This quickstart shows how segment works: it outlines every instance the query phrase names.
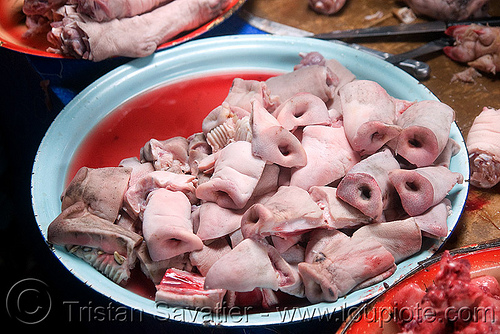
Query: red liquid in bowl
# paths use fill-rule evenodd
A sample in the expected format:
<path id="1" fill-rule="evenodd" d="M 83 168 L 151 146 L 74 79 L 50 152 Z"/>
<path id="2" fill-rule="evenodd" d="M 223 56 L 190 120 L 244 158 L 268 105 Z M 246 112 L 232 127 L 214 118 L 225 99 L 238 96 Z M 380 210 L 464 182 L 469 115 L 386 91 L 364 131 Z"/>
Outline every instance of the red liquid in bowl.
<path id="1" fill-rule="evenodd" d="M 241 73 L 223 73 L 200 77 L 195 77 L 156 88 L 146 92 L 126 102 L 108 115 L 86 136 L 73 156 L 67 175 L 67 183 L 71 180 L 79 169 L 84 166 L 94 168 L 117 166 L 123 158 L 138 157 L 141 147 L 152 138 L 163 140 L 176 136 L 187 137 L 196 132 L 201 132 L 202 121 L 211 110 L 220 105 L 229 92 L 233 79 L 237 77 L 252 80 L 265 80 L 276 73 L 239 72 Z"/>
<path id="2" fill-rule="evenodd" d="M 220 105 L 228 93 L 235 77 L 263 81 L 278 73 L 241 72 L 216 74 L 209 76 L 195 77 L 156 88 L 146 92 L 126 102 L 108 115 L 96 126 L 89 132 L 76 151 L 69 166 L 66 183 L 69 183 L 79 169 L 84 166 L 94 168 L 118 166 L 121 160 L 130 157 L 139 157 L 140 148 L 152 138 L 163 140 L 176 136 L 187 137 L 194 133 L 201 131 L 202 121 L 211 110 Z M 155 290 L 154 284 L 136 267 L 125 288 L 144 297 L 154 300 Z"/>

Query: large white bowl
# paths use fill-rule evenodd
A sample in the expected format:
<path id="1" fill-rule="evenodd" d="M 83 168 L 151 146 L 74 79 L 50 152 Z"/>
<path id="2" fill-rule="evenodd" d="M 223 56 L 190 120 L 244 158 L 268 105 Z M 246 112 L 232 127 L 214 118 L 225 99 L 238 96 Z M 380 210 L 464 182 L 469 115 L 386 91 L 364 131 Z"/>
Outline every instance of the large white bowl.
<path id="1" fill-rule="evenodd" d="M 239 72 L 243 70 L 268 72 L 289 71 L 300 61 L 299 52 L 318 51 L 328 58 L 335 58 L 352 71 L 358 78 L 377 81 L 394 97 L 409 100 L 420 100 L 437 99 L 426 87 L 395 66 L 351 48 L 321 40 L 257 35 L 210 38 L 192 42 L 157 53 L 149 57 L 135 60 L 108 73 L 83 91 L 62 110 L 48 130 L 40 145 L 33 167 L 32 186 L 33 209 L 42 235 L 46 239 L 47 227 L 60 212 L 60 197 L 67 177 L 68 167 L 78 145 L 97 123 L 125 101 L 156 86 L 198 75 L 232 71 Z M 433 240 L 427 239 L 420 252 L 399 264 L 395 274 L 381 283 L 353 292 L 333 303 L 324 302 L 281 312 L 270 312 L 231 316 L 225 313 L 221 316 L 206 314 L 181 317 L 177 308 L 157 307 L 153 301 L 138 295 L 112 282 L 86 263 L 58 247 L 51 249 L 64 266 L 89 287 L 123 304 L 158 317 L 198 324 L 225 326 L 248 326 L 278 324 L 307 320 L 330 314 L 332 320 L 342 320 L 336 314 L 380 294 L 385 288 L 416 267 L 418 263 L 432 255 L 445 240 Z M 464 140 L 457 126 L 453 123 L 450 136 L 460 144 L 462 151 L 452 158 L 450 169 L 463 174 L 466 181 L 454 187 L 448 196 L 452 203 L 453 212 L 448 219 L 448 237 L 453 230 L 462 212 L 468 192 L 469 165 Z"/>

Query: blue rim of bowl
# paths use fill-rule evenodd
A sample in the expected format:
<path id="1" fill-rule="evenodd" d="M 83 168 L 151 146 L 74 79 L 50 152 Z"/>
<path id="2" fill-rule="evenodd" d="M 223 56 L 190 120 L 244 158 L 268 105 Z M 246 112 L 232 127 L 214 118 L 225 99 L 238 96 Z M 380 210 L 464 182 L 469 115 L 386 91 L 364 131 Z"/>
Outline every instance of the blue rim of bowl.
<path id="1" fill-rule="evenodd" d="M 136 59 L 115 69 L 97 80 L 74 98 L 60 113 L 49 128 L 41 143 L 34 162 L 31 185 L 33 210 L 42 235 L 45 240 L 48 225 L 60 212 L 59 196 L 62 192 L 69 162 L 74 152 L 89 130 L 119 105 L 143 92 L 158 86 L 199 75 L 247 71 L 274 72 L 288 72 L 300 61 L 299 52 L 319 51 L 328 58 L 335 58 L 350 69 L 358 78 L 378 81 L 393 97 L 414 100 L 438 99 L 434 94 L 407 73 L 388 63 L 349 47 L 315 39 L 264 35 L 242 35 L 234 36 L 214 37 L 188 42 L 175 48 L 165 50 L 144 58 Z M 370 287 L 352 292 L 333 303 L 320 303 L 296 308 L 298 318 L 286 319 L 286 324 L 321 318 L 324 314 L 333 314 L 372 299 L 417 266 L 419 262 L 428 258 L 438 250 L 453 231 L 464 208 L 469 188 L 468 180 L 469 172 L 468 156 L 464 140 L 457 125 L 453 122 L 450 136 L 459 143 L 461 150 L 452 160 L 451 169 L 463 173 L 465 182 L 456 186 L 448 193 L 454 208 L 452 215 L 448 217 L 448 236 L 440 240 L 427 239 L 422 251 L 400 263 L 396 272 L 386 280 Z M 112 282 L 84 262 L 58 247 L 51 247 L 54 254 L 78 279 L 102 294 L 124 305 L 155 316 L 182 321 L 172 316 L 176 308 L 168 309 L 156 307 L 155 302 L 140 296 Z M 245 323 L 241 323 L 241 318 L 217 318 L 217 315 L 204 314 L 189 324 L 240 327 L 284 324 L 282 311 L 246 314 Z"/>

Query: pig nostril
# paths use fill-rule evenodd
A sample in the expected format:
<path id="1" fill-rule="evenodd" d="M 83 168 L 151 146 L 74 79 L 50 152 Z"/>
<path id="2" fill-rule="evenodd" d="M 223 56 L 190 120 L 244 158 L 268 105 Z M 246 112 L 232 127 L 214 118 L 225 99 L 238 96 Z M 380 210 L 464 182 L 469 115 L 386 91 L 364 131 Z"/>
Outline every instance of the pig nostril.
<path id="1" fill-rule="evenodd" d="M 409 146 L 417 148 L 421 148 L 422 147 L 422 143 L 419 140 L 415 139 L 409 139 L 408 142 Z"/>
<path id="2" fill-rule="evenodd" d="M 410 191 L 418 191 L 419 189 L 416 183 L 412 182 L 406 182 L 405 185 L 406 189 Z"/>
<path id="3" fill-rule="evenodd" d="M 288 146 L 279 146 L 278 148 L 280 152 L 283 156 L 288 156 L 290 153 L 289 149 L 288 151 Z"/>
<path id="4" fill-rule="evenodd" d="M 360 197 L 365 200 L 370 200 L 371 196 L 371 189 L 367 186 L 362 186 L 358 188 L 360 192 Z"/>

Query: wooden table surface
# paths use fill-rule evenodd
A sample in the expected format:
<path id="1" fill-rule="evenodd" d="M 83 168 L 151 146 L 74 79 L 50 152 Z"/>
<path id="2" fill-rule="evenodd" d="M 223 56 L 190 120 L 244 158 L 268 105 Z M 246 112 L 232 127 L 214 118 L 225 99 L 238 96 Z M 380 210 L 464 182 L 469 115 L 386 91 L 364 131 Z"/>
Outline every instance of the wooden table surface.
<path id="1" fill-rule="evenodd" d="M 365 16 L 381 11 L 388 17 L 376 25 L 391 25 L 401 23 L 390 14 L 394 8 L 399 8 L 405 6 L 401 1 L 393 0 L 347 0 L 345 7 L 339 13 L 329 16 L 317 14 L 309 8 L 307 0 L 248 0 L 244 8 L 259 16 L 316 33 L 322 33 L 334 30 L 345 29 L 363 28 L 372 25 L 372 21 L 365 20 Z M 463 70 L 468 66 L 453 61 L 441 52 L 439 52 L 417 59 L 427 62 L 431 68 L 431 77 L 423 82 L 440 100 L 453 108 L 456 112 L 456 121 L 465 139 L 474 119 L 485 106 L 500 109 L 500 75 L 483 74 L 475 83 L 451 82 L 452 75 Z M 484 190 L 470 187 L 469 195 L 464 212 L 454 232 L 445 245 L 444 249 L 451 249 L 500 237 L 500 184 L 490 190 Z M 430 40 L 416 39 L 411 39 L 405 38 L 363 41 L 357 43 L 386 52 L 397 53 L 408 51 Z M 491 0 L 489 14 L 500 16 L 500 1 Z M 418 18 L 416 22 L 426 22 L 426 18 Z"/>

